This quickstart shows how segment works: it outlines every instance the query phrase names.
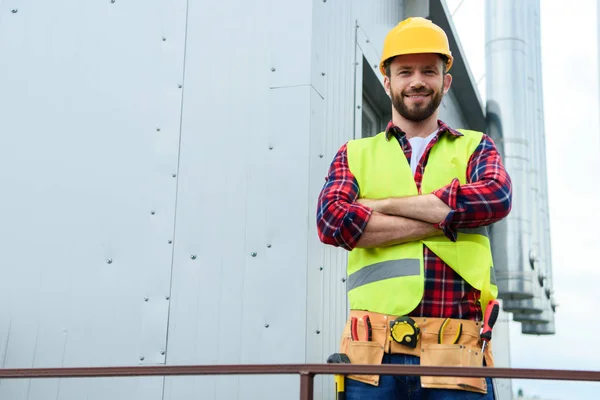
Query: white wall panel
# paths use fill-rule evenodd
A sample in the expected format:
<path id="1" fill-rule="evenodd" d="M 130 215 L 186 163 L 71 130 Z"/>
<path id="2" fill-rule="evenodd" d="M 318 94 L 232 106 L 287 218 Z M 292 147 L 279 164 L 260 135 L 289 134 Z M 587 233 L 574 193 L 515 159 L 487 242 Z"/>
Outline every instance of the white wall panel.
<path id="1" fill-rule="evenodd" d="M 64 0 L 56 2 L 34 1 L 5 3 L 0 11 L 1 90 L 2 130 L 0 134 L 0 184 L 6 194 L 0 198 L 0 239 L 2 255 L 0 287 L 4 301 L 0 319 L 4 345 L 2 361 L 3 367 L 99 366 L 165 362 L 161 352 L 166 346 L 168 300 L 172 250 L 168 241 L 173 235 L 176 179 L 172 175 L 177 169 L 181 96 L 185 19 L 185 1 L 165 3 L 156 1 L 81 2 Z M 138 380 L 4 380 L 0 386 L 0 397 L 13 399 L 82 398 L 132 399 L 141 388 L 148 399 L 162 397 L 162 378 L 153 378 L 138 389 Z M 159 390 L 146 391 L 147 383 L 158 384 Z"/>
<path id="2" fill-rule="evenodd" d="M 281 87 L 307 85 L 311 82 L 311 34 L 312 30 L 313 2 L 305 0 L 289 0 L 285 1 L 273 0 L 264 0 L 267 4 L 266 13 L 258 17 L 260 21 L 264 21 L 268 34 L 269 56 L 270 68 L 274 69 L 270 82 L 271 87 Z"/>
<path id="3" fill-rule="evenodd" d="M 245 321 L 247 305 L 243 301 L 250 291 L 246 277 L 259 275 L 266 248 L 264 232 L 265 167 L 262 158 L 268 153 L 267 132 L 269 73 L 266 10 L 266 4 L 239 2 L 212 3 L 211 13 L 207 13 L 204 3 L 192 2 L 189 7 L 185 78 L 173 278 L 167 359 L 169 364 L 226 364 L 242 362 L 242 335 L 264 331 L 264 321 L 257 319 Z M 239 377 L 168 377 L 165 384 L 165 399 L 187 399 L 200 393 L 207 399 L 237 398 L 239 391 Z M 258 242 L 247 243 L 247 238 L 255 238 L 265 244 L 257 249 Z M 251 257 L 251 247 L 261 256 Z M 221 35 L 219 42 L 211 39 Z"/>
<path id="4" fill-rule="evenodd" d="M 326 361 L 328 349 L 324 339 L 331 335 L 334 331 L 329 328 L 329 312 L 327 305 L 330 298 L 329 289 L 326 285 L 326 273 L 324 263 L 324 248 L 318 239 L 315 216 L 318 195 L 323 183 L 323 172 L 328 166 L 323 153 L 325 135 L 324 126 L 324 101 L 314 89 L 311 93 L 310 106 L 310 138 L 308 160 L 309 171 L 307 191 L 308 195 L 307 228 L 307 289 L 306 338 L 306 363 L 322 363 Z M 330 377 L 317 376 L 315 383 L 315 392 L 320 389 L 324 379 L 326 380 Z"/>
<path id="5" fill-rule="evenodd" d="M 276 363 L 305 362 L 306 290 L 306 241 L 308 173 L 308 138 L 311 88 L 308 79 L 310 72 L 310 34 L 305 34 L 308 66 L 303 86 L 292 82 L 305 70 L 287 60 L 290 51 L 274 43 L 276 23 L 270 26 L 273 10 L 269 2 L 249 4 L 238 2 L 218 5 L 216 14 L 228 14 L 233 9 L 246 16 L 245 24 L 233 19 L 230 25 L 215 25 L 201 7 L 190 6 L 188 33 L 182 138 L 172 303 L 169 338 L 169 364 Z M 267 398 L 283 390 L 290 391 L 290 385 L 298 388 L 298 377 L 242 377 L 168 378 L 165 390 L 166 398 L 177 399 L 202 391 L 207 398 Z M 225 35 L 230 46 L 224 49 L 221 43 L 204 40 L 215 35 Z M 293 16 L 310 28 L 310 6 L 306 14 Z M 232 59 L 230 64 L 205 62 L 207 53 L 214 59 Z M 282 62 L 273 67 L 271 61 L 274 54 L 281 55 Z M 276 82 L 278 74 L 293 80 Z M 215 75 L 223 76 L 223 80 L 214 80 Z"/>

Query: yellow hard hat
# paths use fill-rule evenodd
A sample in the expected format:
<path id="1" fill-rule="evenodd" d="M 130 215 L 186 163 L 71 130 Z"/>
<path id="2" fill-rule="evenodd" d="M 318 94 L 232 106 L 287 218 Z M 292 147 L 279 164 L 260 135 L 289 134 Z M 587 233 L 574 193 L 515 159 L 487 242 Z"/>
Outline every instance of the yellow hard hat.
<path id="1" fill-rule="evenodd" d="M 441 28 L 429 20 L 419 17 L 406 18 L 390 31 L 389 31 L 384 41 L 383 51 L 380 66 L 380 72 L 385 76 L 384 62 L 388 59 L 399 55 L 423 53 L 437 53 L 446 56 L 448 60 L 446 67 L 446 72 L 450 69 L 453 63 L 453 58 L 449 46 L 447 35 Z"/>

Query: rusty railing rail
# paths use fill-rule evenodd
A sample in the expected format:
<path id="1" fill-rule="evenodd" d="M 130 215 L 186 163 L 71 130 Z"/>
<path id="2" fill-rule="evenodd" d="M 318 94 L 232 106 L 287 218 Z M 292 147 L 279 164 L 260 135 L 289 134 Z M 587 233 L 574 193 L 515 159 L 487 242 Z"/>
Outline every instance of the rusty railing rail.
<path id="1" fill-rule="evenodd" d="M 314 375 L 356 374 L 423 376 L 487 377 L 496 378 L 504 378 L 581 381 L 600 381 L 600 371 L 572 370 L 469 367 L 440 367 L 412 365 L 368 365 L 346 364 L 259 364 L 251 365 L 235 364 L 233 365 L 187 365 L 153 366 L 93 367 L 57 368 L 10 368 L 0 369 L 0 379 L 77 378 L 150 376 L 184 376 L 207 375 L 243 375 L 264 374 L 268 375 L 295 374 L 300 375 L 300 400 L 313 400 Z"/>

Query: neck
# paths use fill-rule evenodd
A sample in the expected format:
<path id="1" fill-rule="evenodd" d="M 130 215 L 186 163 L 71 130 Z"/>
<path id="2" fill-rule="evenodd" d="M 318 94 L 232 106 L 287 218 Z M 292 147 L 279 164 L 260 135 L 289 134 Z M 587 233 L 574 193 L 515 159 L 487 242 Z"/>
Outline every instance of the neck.
<path id="1" fill-rule="evenodd" d="M 427 119 L 417 122 L 409 120 L 403 117 L 393 108 L 392 119 L 393 123 L 401 129 L 405 133 L 407 138 L 409 139 L 413 137 L 427 137 L 438 128 L 438 112 L 437 110 Z"/>

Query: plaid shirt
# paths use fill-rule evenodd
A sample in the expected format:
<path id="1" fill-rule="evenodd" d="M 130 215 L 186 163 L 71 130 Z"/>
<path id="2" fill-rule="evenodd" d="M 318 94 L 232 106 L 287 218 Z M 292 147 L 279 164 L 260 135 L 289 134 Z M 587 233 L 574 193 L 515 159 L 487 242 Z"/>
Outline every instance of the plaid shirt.
<path id="1" fill-rule="evenodd" d="M 437 226 L 454 242 L 459 228 L 472 228 L 489 225 L 507 216 L 511 208 L 512 191 L 510 178 L 504 168 L 494 143 L 490 137 L 483 135 L 482 139 L 469 161 L 467 169 L 467 183 L 461 186 L 457 178 L 433 193 L 451 208 L 450 214 Z M 317 220 L 318 235 L 323 243 L 343 248 L 350 251 L 355 247 L 369 220 L 372 209 L 355 202 L 359 192 L 358 183 L 349 168 L 345 143 L 337 153 L 330 167 L 326 181 L 318 199 Z M 458 274 L 424 245 L 424 256 L 425 284 L 423 297 L 420 303 L 410 315 L 425 317 L 455 318 L 477 320 L 481 320 L 481 309 L 478 301 L 481 293 L 470 285 Z M 427 147 L 417 167 L 414 177 L 419 193 L 430 150 L 442 134 L 462 136 L 459 132 L 438 121 L 439 131 Z M 409 163 L 412 151 L 409 141 L 401 130 L 390 122 L 386 130 L 386 135 L 396 137 Z"/>

